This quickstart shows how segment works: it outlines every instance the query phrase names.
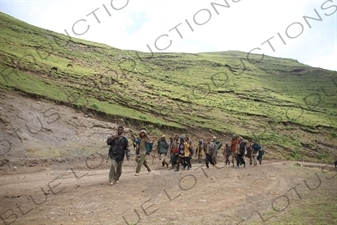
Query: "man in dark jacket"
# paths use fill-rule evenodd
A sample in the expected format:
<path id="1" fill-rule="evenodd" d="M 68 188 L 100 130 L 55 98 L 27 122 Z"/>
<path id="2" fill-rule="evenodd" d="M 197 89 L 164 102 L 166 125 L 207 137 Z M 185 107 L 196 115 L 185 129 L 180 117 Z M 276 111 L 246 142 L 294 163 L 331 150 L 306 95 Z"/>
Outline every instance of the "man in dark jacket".
<path id="1" fill-rule="evenodd" d="M 124 156 L 126 156 L 128 161 L 130 160 L 130 151 L 128 147 L 128 140 L 124 135 L 124 127 L 119 125 L 118 129 L 117 134 L 112 136 L 111 137 L 107 139 L 107 144 L 110 145 L 109 152 L 109 157 L 111 160 L 111 166 L 109 176 L 109 184 L 112 185 L 117 184 L 119 183 L 119 179 L 122 173 L 122 166 L 124 158 Z"/>
<path id="2" fill-rule="evenodd" d="M 240 142 L 239 151 L 237 153 L 237 164 L 236 168 L 239 168 L 240 164 L 243 164 L 245 169 L 246 165 L 244 158 L 247 146 L 247 141 L 243 139 L 240 136 Z"/>
<path id="3" fill-rule="evenodd" d="M 253 151 L 252 153 L 253 153 L 252 155 L 254 166 L 258 165 L 257 164 L 256 160 L 257 158 L 257 154 L 258 156 L 261 149 L 261 147 L 255 139 L 253 142 L 253 145 L 251 147 Z"/>

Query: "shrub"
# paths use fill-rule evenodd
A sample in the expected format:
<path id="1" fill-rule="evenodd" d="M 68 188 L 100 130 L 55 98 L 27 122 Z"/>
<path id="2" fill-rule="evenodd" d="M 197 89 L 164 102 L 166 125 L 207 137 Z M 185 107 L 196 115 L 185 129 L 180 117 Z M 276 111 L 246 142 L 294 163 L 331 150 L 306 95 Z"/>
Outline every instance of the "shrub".
<path id="1" fill-rule="evenodd" d="M 98 109 L 99 108 L 97 104 L 95 104 L 95 103 L 91 105 L 91 108 Z"/>
<path id="2" fill-rule="evenodd" d="M 82 110 L 83 106 L 80 104 L 79 104 L 75 106 L 77 108 L 75 109 Z"/>
<path id="3" fill-rule="evenodd" d="M 318 157 L 318 159 L 323 160 L 328 158 L 329 157 L 328 154 L 324 153 L 320 154 Z"/>
<path id="4" fill-rule="evenodd" d="M 146 116 L 142 115 L 140 115 L 139 118 L 145 120 L 146 120 Z"/>
<path id="5" fill-rule="evenodd" d="M 290 152 L 290 157 L 295 160 L 302 160 L 302 156 L 300 154 L 298 150 L 292 150 L 291 154 Z"/>

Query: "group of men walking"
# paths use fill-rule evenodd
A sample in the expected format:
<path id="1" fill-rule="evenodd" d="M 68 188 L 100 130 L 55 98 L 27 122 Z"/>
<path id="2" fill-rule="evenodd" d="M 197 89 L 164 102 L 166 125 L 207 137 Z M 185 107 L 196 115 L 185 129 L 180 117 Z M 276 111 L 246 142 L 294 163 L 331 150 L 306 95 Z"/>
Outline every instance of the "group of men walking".
<path id="1" fill-rule="evenodd" d="M 230 146 L 226 142 L 225 155 L 226 159 L 225 163 L 229 165 L 230 164 L 229 159 L 230 156 L 232 156 L 232 160 L 233 168 L 235 164 L 234 162 L 236 159 L 236 168 L 239 168 L 240 165 L 243 165 L 244 169 L 246 167 L 246 163 L 244 159 L 246 157 L 250 159 L 250 165 L 254 164 L 255 167 L 257 164 L 257 159 L 259 162 L 261 166 L 262 161 L 262 157 L 264 153 L 264 151 L 259 144 L 255 141 L 249 144 L 248 141 L 237 135 L 233 135 Z"/>
<path id="2" fill-rule="evenodd" d="M 185 169 L 191 169 L 192 167 L 191 161 L 193 156 L 196 157 L 201 165 L 205 159 L 206 168 L 209 168 L 210 163 L 214 168 L 217 164 L 217 155 L 222 147 L 222 143 L 214 135 L 212 138 L 208 138 L 204 142 L 201 138 L 197 145 L 193 146 L 192 142 L 188 136 L 181 136 L 177 135 L 169 137 L 168 141 L 166 140 L 166 136 L 162 135 L 157 143 L 156 148 L 162 167 L 169 167 L 170 164 L 172 169 L 179 171 L 181 165 Z M 233 157 L 231 161 L 234 167 L 236 161 L 236 168 L 238 168 L 242 165 L 246 167 L 245 157 L 250 158 L 250 165 L 257 166 L 257 159 L 261 165 L 262 160 L 262 156 L 264 152 L 261 147 L 256 141 L 248 145 L 248 141 L 237 135 L 233 135 L 231 143 L 226 142 L 223 152 L 226 160 L 224 164 L 230 165 L 229 157 Z M 130 158 L 130 152 L 128 140 L 124 135 L 124 127 L 119 125 L 117 134 L 112 136 L 107 140 L 107 144 L 110 145 L 108 157 L 112 160 L 109 176 L 109 184 L 111 185 L 118 184 L 122 171 L 122 164 L 125 157 L 129 160 Z M 137 164 L 135 176 L 138 176 L 142 166 L 144 166 L 150 174 L 151 173 L 151 169 L 145 157 L 149 155 L 153 148 L 155 137 L 149 138 L 145 130 L 141 130 L 138 137 L 133 137 L 132 139 L 136 154 L 136 162 Z"/>

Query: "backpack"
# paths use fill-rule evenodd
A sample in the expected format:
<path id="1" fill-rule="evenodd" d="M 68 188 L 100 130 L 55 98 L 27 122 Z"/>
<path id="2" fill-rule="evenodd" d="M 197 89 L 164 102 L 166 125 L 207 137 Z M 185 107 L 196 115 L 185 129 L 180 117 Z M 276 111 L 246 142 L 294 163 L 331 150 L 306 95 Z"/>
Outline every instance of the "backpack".
<path id="1" fill-rule="evenodd" d="M 259 144 L 254 144 L 252 145 L 253 151 L 254 155 L 255 154 L 260 151 L 261 147 Z"/>
<path id="2" fill-rule="evenodd" d="M 218 141 L 215 142 L 216 146 L 216 150 L 218 153 L 219 150 L 222 146 L 222 142 Z"/>
<path id="3" fill-rule="evenodd" d="M 149 155 L 152 150 L 153 146 L 153 143 L 147 143 L 145 144 L 146 150 L 146 154 Z"/>
<path id="4" fill-rule="evenodd" d="M 153 146 L 153 143 L 146 143 L 145 146 L 146 150 L 146 154 L 149 155 L 152 150 Z M 136 144 L 140 144 L 140 140 L 138 137 L 135 141 Z M 139 149 L 136 150 L 136 155 L 138 151 L 139 154 Z"/>

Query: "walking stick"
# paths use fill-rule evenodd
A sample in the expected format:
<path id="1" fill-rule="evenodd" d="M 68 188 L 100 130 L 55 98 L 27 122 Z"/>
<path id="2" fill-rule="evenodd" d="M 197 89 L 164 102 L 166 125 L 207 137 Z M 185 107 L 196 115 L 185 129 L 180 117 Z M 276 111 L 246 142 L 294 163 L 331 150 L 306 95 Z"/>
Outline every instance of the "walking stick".
<path id="1" fill-rule="evenodd" d="M 153 155 L 152 166 L 154 163 L 155 156 L 156 154 L 156 150 Z"/>

